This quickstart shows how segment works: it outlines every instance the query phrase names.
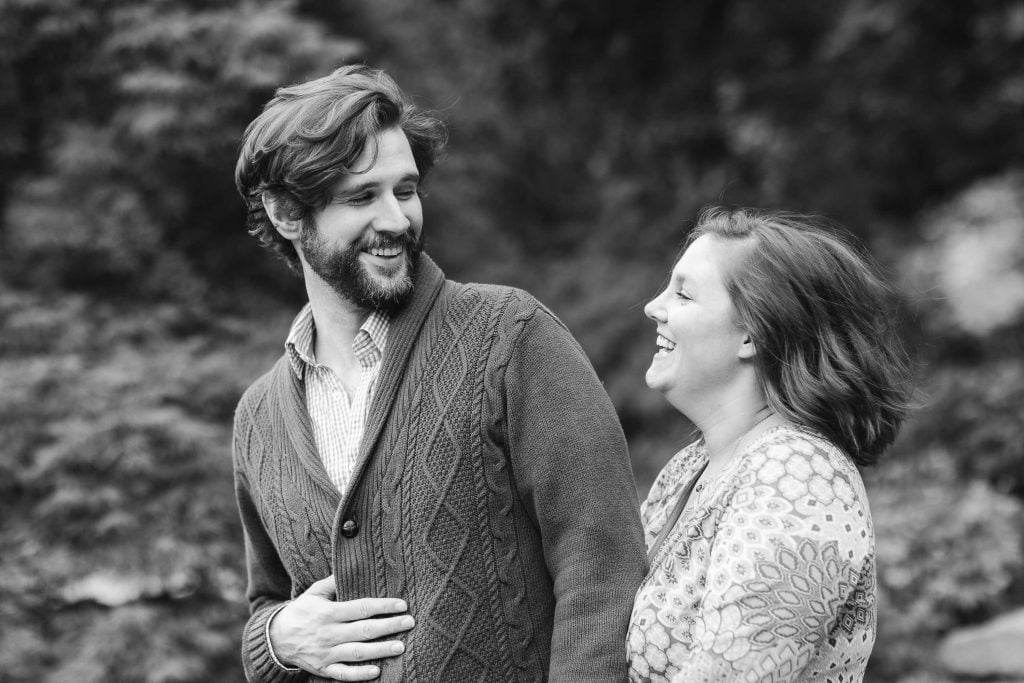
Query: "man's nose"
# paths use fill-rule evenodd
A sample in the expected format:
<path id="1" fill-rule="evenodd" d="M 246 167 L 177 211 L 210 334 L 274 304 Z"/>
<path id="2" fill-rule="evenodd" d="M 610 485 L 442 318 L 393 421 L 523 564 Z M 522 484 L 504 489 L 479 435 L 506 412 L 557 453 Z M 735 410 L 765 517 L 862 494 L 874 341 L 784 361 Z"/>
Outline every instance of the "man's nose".
<path id="1" fill-rule="evenodd" d="M 410 228 L 411 222 L 396 198 L 392 196 L 382 199 L 379 210 L 373 221 L 372 226 L 376 231 L 393 233 L 398 234 L 403 233 Z"/>

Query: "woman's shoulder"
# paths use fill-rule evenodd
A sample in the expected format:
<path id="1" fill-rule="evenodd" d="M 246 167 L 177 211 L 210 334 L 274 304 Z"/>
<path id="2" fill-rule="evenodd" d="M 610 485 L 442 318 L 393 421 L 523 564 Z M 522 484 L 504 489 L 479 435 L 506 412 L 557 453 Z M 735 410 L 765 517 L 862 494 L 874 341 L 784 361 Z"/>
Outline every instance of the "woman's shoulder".
<path id="1" fill-rule="evenodd" d="M 656 478 L 651 490 L 668 486 L 670 488 L 688 472 L 700 467 L 707 461 L 707 453 L 702 440 L 698 439 L 685 446 L 675 453 L 664 466 Z"/>
<path id="2" fill-rule="evenodd" d="M 791 553 L 833 553 L 838 553 L 850 564 L 851 572 L 858 573 L 873 561 L 874 534 L 869 502 L 860 473 L 850 457 L 820 434 L 797 426 L 786 425 L 767 432 L 748 450 L 730 502 L 727 525 L 737 528 L 770 536 Z"/>
<path id="3" fill-rule="evenodd" d="M 837 504 L 849 507 L 866 505 L 866 494 L 861 476 L 852 459 L 828 439 L 812 430 L 789 423 L 772 429 L 761 436 L 748 451 L 746 461 L 752 485 L 771 486 L 786 499 L 795 500 L 810 496 L 823 505 Z"/>
<path id="4" fill-rule="evenodd" d="M 649 506 L 666 499 L 674 497 L 676 493 L 692 476 L 696 474 L 707 460 L 707 453 L 702 441 L 698 439 L 676 452 L 664 466 L 655 479 L 647 495 L 644 505 Z"/>

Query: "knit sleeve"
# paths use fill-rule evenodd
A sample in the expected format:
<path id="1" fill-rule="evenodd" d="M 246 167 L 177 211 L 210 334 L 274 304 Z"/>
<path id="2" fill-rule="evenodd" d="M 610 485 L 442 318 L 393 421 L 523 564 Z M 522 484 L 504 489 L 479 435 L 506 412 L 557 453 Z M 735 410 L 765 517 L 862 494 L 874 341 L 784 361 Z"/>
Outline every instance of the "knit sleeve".
<path id="1" fill-rule="evenodd" d="M 293 671 L 280 667 L 271 652 L 268 639 L 268 623 L 280 607 L 290 598 L 291 581 L 264 526 L 252 496 L 244 465 L 250 442 L 251 431 L 240 407 L 236 421 L 233 441 L 235 492 L 244 534 L 246 563 L 248 580 L 246 595 L 250 609 L 250 617 L 244 629 L 242 643 L 242 661 L 247 681 L 254 683 L 297 683 L 307 681 L 309 677 L 305 671 Z"/>
<path id="2" fill-rule="evenodd" d="M 553 581 L 556 600 L 549 675 L 551 680 L 624 681 L 626 673 L 624 645 L 627 624 L 635 592 L 647 569 L 636 491 L 622 431 L 612 405 L 585 354 L 563 325 L 542 307 L 527 318 L 515 342 L 505 376 L 508 443 L 518 493 L 540 529 L 546 563 Z"/>

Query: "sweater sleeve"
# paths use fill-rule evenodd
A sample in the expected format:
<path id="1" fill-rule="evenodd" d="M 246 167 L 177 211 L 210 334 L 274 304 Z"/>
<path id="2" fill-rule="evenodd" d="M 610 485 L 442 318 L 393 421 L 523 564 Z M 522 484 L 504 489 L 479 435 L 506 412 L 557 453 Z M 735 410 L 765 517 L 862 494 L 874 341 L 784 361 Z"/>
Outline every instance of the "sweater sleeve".
<path id="1" fill-rule="evenodd" d="M 290 598 L 291 583 L 255 505 L 244 469 L 240 465 L 240 449 L 245 442 L 245 430 L 240 428 L 237 418 L 233 445 L 235 464 L 235 490 L 244 536 L 248 583 L 246 594 L 250 610 L 250 617 L 244 629 L 242 641 L 242 661 L 247 681 L 254 683 L 296 683 L 308 681 L 308 674 L 304 671 L 293 671 L 280 667 L 271 653 L 268 638 L 269 621 L 283 604 Z"/>
<path id="2" fill-rule="evenodd" d="M 505 375 L 509 448 L 518 493 L 540 528 L 546 565 L 554 583 L 555 607 L 549 676 L 551 680 L 620 681 L 626 678 L 624 646 L 627 625 L 637 587 L 646 573 L 646 560 L 635 485 L 623 434 L 613 406 L 582 349 L 559 321 L 540 307 L 528 317 L 514 345 Z"/>

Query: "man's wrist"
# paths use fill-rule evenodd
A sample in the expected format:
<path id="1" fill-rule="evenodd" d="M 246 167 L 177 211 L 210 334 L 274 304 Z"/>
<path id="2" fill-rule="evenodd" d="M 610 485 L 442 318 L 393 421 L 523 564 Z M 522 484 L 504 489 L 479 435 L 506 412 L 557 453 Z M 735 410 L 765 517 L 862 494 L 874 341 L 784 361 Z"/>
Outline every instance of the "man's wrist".
<path id="1" fill-rule="evenodd" d="M 264 635 L 269 656 L 276 666 L 287 672 L 297 672 L 302 670 L 297 667 L 290 667 L 284 664 L 277 656 L 274 649 L 270 634 L 271 623 L 278 613 L 290 603 L 286 601 L 276 608 L 269 617 L 266 622 L 264 630 Z"/>

